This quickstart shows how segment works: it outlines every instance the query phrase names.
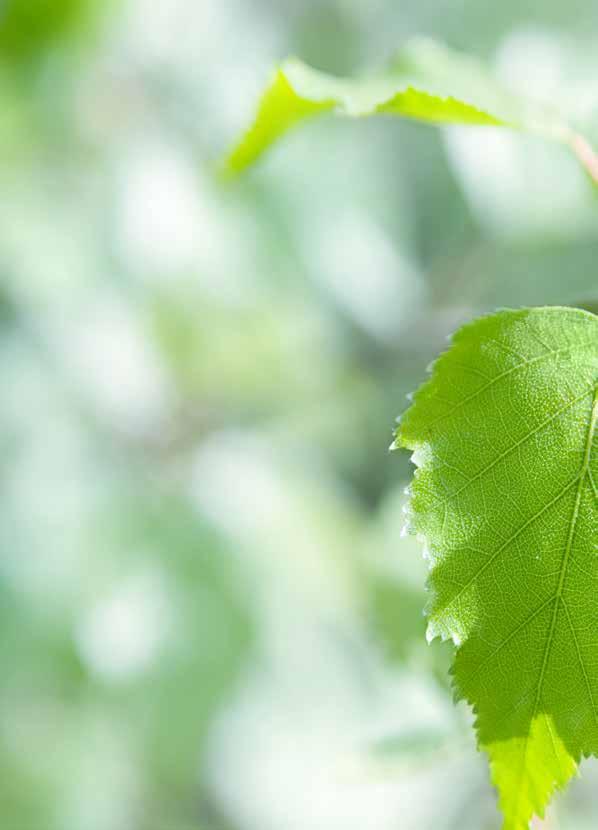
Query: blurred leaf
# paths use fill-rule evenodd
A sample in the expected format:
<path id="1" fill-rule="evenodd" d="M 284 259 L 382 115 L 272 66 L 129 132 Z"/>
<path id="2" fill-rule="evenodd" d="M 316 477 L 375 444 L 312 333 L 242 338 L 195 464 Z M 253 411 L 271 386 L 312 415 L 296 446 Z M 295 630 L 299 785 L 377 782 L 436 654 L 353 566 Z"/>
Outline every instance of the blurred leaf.
<path id="1" fill-rule="evenodd" d="M 180 622 L 178 636 L 152 673 L 133 689 L 128 701 L 130 720 L 137 724 L 154 796 L 154 808 L 168 823 L 186 813 L 192 816 L 199 779 L 200 786 L 207 736 L 213 717 L 228 698 L 249 651 L 253 633 L 253 625 L 248 604 L 239 584 L 239 574 L 234 561 L 219 536 L 195 515 L 182 498 L 163 495 L 159 503 L 146 502 L 139 505 L 141 511 L 129 526 L 127 546 L 151 545 L 151 539 L 162 557 L 167 550 L 170 578 L 178 598 Z"/>
<path id="2" fill-rule="evenodd" d="M 399 53 L 386 72 L 363 79 L 342 79 L 320 72 L 293 58 L 283 63 L 263 96 L 253 125 L 228 157 L 226 167 L 229 173 L 240 173 L 292 127 L 325 111 L 355 117 L 389 114 L 436 124 L 460 124 L 507 127 L 534 133 L 570 146 L 591 177 L 598 182 L 598 161 L 587 141 L 577 134 L 553 110 L 507 91 L 476 61 L 426 39 L 418 39 L 411 42 Z"/>
<path id="3" fill-rule="evenodd" d="M 275 74 L 274 80 L 262 98 L 254 124 L 229 159 L 230 170 L 240 171 L 252 164 L 259 155 L 292 127 L 304 120 L 335 108 L 338 102 L 331 97 L 319 100 L 308 95 L 297 94 L 289 78 L 293 75 L 292 70 L 311 72 L 308 68 L 298 62 L 289 62 Z"/>
<path id="4" fill-rule="evenodd" d="M 402 661 L 407 657 L 414 643 L 422 643 L 426 626 L 422 611 L 423 596 L 385 575 L 375 574 L 371 579 L 370 590 L 371 603 L 370 616 L 376 634 L 380 637 L 389 657 Z"/>
<path id="5" fill-rule="evenodd" d="M 42 52 L 58 43 L 73 32 L 81 21 L 90 4 L 88 0 L 5 0 L 0 8 L 0 54 L 3 59 L 17 62 L 26 61 L 39 56 Z"/>
<path id="6" fill-rule="evenodd" d="M 370 577 L 369 594 L 368 620 L 374 634 L 381 645 L 388 660 L 409 665 L 411 661 L 419 667 L 425 667 L 443 687 L 447 685 L 447 674 L 452 657 L 452 650 L 448 647 L 430 649 L 425 639 L 426 622 L 422 611 L 425 597 L 397 579 L 381 573 L 377 573 Z"/>
<path id="7" fill-rule="evenodd" d="M 457 273 L 449 273 L 445 270 L 433 275 L 434 301 L 439 304 L 457 303 L 479 311 L 490 311 L 502 306 L 565 305 L 582 306 L 591 310 L 590 305 L 598 300 L 598 283 L 594 267 L 598 256 L 598 245 L 592 241 L 580 241 L 574 244 L 543 241 L 539 243 L 497 244 L 482 243 L 456 264 Z"/>
<path id="8" fill-rule="evenodd" d="M 421 728 L 386 736 L 376 742 L 373 747 L 374 753 L 379 756 L 413 760 L 416 759 L 420 760 L 430 756 L 438 755 L 449 748 L 447 745 L 453 736 L 446 731 L 442 731 L 438 728 Z"/>

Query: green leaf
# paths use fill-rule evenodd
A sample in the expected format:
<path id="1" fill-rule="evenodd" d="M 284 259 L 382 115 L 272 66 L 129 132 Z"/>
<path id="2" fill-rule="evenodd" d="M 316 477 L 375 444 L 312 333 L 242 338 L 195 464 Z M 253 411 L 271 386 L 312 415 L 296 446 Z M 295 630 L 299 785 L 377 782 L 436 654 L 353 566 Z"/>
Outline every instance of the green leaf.
<path id="1" fill-rule="evenodd" d="M 94 11 L 93 4 L 88 0 L 30 0 L 4 0 L 1 6 L 0 17 L 0 60 L 20 64 L 38 60 L 43 54 L 78 32 L 78 27 L 83 27 Z"/>
<path id="2" fill-rule="evenodd" d="M 286 60 L 276 71 L 262 98 L 253 124 L 226 159 L 225 168 L 229 174 L 238 174 L 254 162 L 292 127 L 327 112 L 353 117 L 389 114 L 431 123 L 505 127 L 534 133 L 565 144 L 571 148 L 594 181 L 598 182 L 598 160 L 589 144 L 550 107 L 529 101 L 502 88 L 480 63 L 427 39 L 416 39 L 407 44 L 384 72 L 362 79 L 342 79 L 320 72 L 293 58 Z"/>
<path id="3" fill-rule="evenodd" d="M 283 67 L 276 72 L 272 82 L 263 96 L 254 123 L 235 150 L 231 153 L 227 162 L 228 169 L 232 172 L 240 172 L 254 162 L 266 149 L 295 125 L 304 120 L 332 109 L 337 105 L 335 101 L 326 99 L 319 101 L 303 97 L 295 91 Z"/>
<path id="4" fill-rule="evenodd" d="M 466 325 L 454 336 L 451 348 L 435 362 L 430 380 L 421 387 L 397 429 L 395 446 L 410 448 L 417 467 L 409 499 L 411 529 L 425 540 L 431 568 L 429 579 L 428 637 L 452 638 L 457 647 L 453 670 L 455 693 L 474 707 L 479 744 L 489 755 L 493 782 L 498 790 L 506 830 L 526 828 L 533 814 L 541 815 L 553 791 L 567 784 L 583 756 L 598 754 L 598 454 L 596 446 L 598 411 L 598 318 L 589 312 L 555 307 L 504 311 Z"/>

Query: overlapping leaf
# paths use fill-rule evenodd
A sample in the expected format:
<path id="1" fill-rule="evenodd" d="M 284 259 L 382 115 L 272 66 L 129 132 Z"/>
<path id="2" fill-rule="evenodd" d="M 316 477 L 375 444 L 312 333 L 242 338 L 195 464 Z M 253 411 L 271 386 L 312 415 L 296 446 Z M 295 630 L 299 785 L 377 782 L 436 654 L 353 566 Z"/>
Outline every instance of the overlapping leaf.
<path id="1" fill-rule="evenodd" d="M 389 114 L 431 123 L 505 127 L 534 133 L 569 146 L 592 178 L 598 183 L 598 160 L 587 142 L 550 106 L 541 105 L 505 90 L 478 62 L 426 39 L 415 39 L 401 51 L 385 72 L 362 79 L 342 79 L 318 71 L 295 59 L 286 60 L 277 70 L 261 101 L 253 124 L 227 158 L 225 167 L 229 173 L 239 173 L 249 166 L 290 129 L 302 122 L 328 112 L 353 117 Z"/>
<path id="2" fill-rule="evenodd" d="M 567 784 L 582 756 L 598 753 L 598 318 L 587 312 L 559 307 L 500 312 L 467 325 L 455 335 L 451 348 L 437 360 L 430 380 L 420 389 L 398 427 L 395 445 L 411 449 L 417 466 L 410 503 L 412 529 L 425 540 L 430 561 L 429 637 L 452 638 L 457 647 L 453 671 L 456 693 L 474 706 L 479 743 L 488 754 L 507 830 L 526 829 L 533 814 L 540 815 L 554 790 Z"/>

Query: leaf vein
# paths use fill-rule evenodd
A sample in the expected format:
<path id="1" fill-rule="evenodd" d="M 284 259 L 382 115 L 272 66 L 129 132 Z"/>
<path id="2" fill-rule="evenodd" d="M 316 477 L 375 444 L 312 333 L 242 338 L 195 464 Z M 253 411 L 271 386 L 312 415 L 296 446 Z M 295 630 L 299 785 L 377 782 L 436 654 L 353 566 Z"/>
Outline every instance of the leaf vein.
<path id="1" fill-rule="evenodd" d="M 524 444 L 535 435 L 540 433 L 555 420 L 592 392 L 593 387 L 587 387 L 582 394 L 571 400 L 557 410 L 535 428 L 531 430 L 518 441 L 501 453 L 491 462 L 453 492 L 440 501 L 440 505 L 445 501 L 449 501 L 458 496 L 472 484 L 494 468 L 499 463 Z M 459 470 L 455 470 L 462 475 L 465 475 Z"/>
<path id="2" fill-rule="evenodd" d="M 475 399 L 480 395 L 499 381 L 517 371 L 548 359 L 549 357 L 558 355 L 568 353 L 580 347 L 578 343 L 562 348 L 553 350 L 548 353 L 544 353 L 534 358 L 521 360 L 521 362 L 499 374 L 475 391 L 458 402 L 449 412 L 443 413 L 433 420 L 427 425 L 427 429 L 429 430 L 438 423 L 443 420 L 450 417 L 463 406 Z"/>

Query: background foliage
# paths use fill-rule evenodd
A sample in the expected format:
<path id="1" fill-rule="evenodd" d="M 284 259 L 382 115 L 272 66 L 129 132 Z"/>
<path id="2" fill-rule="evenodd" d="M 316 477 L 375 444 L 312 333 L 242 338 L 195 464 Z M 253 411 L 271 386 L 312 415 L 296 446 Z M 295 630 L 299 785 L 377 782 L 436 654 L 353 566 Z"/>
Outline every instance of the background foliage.
<path id="1" fill-rule="evenodd" d="M 400 536 L 408 460 L 387 456 L 394 419 L 451 331 L 472 315 L 504 305 L 569 303 L 595 309 L 598 302 L 596 200 L 573 158 L 534 139 L 491 132 L 438 131 L 383 119 L 348 125 L 324 119 L 292 137 L 244 181 L 224 189 L 213 176 L 214 160 L 248 119 L 273 63 L 292 52 L 325 71 L 352 73 L 382 62 L 411 34 L 428 34 L 491 61 L 505 81 L 560 100 L 583 116 L 598 140 L 598 88 L 594 61 L 598 7 L 587 0 L 453 3 L 332 0 L 297 3 L 260 0 L 6 1 L 0 5 L 0 170 L 3 197 L 0 207 L 1 546 L 0 815 L 3 826 L 54 830 L 333 830 L 411 828 L 495 828 L 499 820 L 485 768 L 473 745 L 467 710 L 453 707 L 446 674 L 447 647 L 425 645 L 422 611 L 425 570 L 418 544 Z M 583 777 L 554 807 L 547 821 L 569 830 L 593 827 L 598 816 L 595 764 L 585 763 Z"/>

